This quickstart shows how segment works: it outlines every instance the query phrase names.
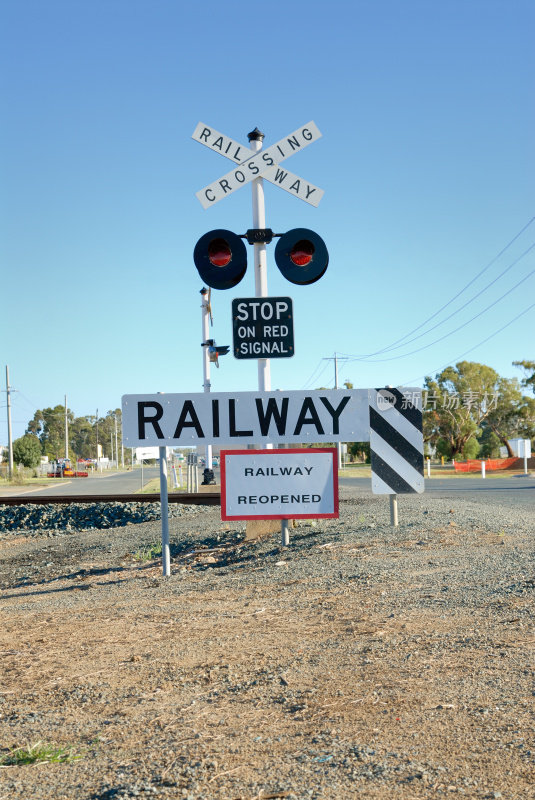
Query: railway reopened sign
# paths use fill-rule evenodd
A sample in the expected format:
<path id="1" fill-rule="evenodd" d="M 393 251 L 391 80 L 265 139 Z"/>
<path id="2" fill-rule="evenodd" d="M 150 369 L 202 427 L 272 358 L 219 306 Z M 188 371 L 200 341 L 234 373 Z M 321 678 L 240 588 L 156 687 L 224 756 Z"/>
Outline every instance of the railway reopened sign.
<path id="1" fill-rule="evenodd" d="M 233 354 L 238 359 L 279 358 L 285 358 L 294 356 L 293 308 L 292 300 L 288 297 L 260 298 L 235 298 L 232 302 L 233 342 Z"/>
<path id="2" fill-rule="evenodd" d="M 286 449 L 221 451 L 221 520 L 312 518 L 338 518 L 338 486 L 335 448 L 302 448 L 298 449 Z"/>
<path id="3" fill-rule="evenodd" d="M 123 444 L 129 447 L 154 446 L 189 446 L 203 444 L 243 445 L 269 443 L 294 444 L 306 444 L 363 441 L 369 441 L 368 389 L 354 390 L 336 390 L 215 393 L 123 395 L 122 402 Z"/>

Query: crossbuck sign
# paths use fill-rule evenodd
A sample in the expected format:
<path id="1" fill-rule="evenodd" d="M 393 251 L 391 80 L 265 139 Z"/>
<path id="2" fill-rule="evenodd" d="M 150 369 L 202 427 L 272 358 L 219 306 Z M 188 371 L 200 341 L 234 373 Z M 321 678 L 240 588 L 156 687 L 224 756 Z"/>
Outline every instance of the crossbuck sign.
<path id="1" fill-rule="evenodd" d="M 279 164 L 298 150 L 302 150 L 322 136 L 315 123 L 311 121 L 271 146 L 252 155 L 249 148 L 235 141 L 216 130 L 200 122 L 193 133 L 192 138 L 236 163 L 240 166 L 234 169 L 196 193 L 196 195 L 204 208 L 208 208 L 246 184 L 257 178 L 263 178 L 310 204 L 317 207 L 324 193 L 323 190 L 294 174 L 281 168 Z"/>

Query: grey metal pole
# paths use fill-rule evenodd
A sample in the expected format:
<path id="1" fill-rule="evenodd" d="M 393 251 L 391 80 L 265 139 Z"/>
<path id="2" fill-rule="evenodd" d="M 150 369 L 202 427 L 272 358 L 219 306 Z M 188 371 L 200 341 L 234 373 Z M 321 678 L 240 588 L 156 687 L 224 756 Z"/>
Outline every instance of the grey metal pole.
<path id="1" fill-rule="evenodd" d="M 342 468 L 341 451 L 341 442 L 336 442 L 338 470 Z M 338 364 L 337 355 L 335 351 L 334 355 L 335 377 L 335 389 L 339 389 L 338 382 Z"/>
<path id="2" fill-rule="evenodd" d="M 96 453 L 97 465 L 97 469 L 98 471 L 99 463 L 99 436 L 98 415 L 98 407 L 96 410 Z"/>
<path id="3" fill-rule="evenodd" d="M 115 427 L 115 449 L 116 467 L 118 470 L 119 466 L 118 443 L 117 419 L 115 413 L 114 415 Z"/>
<path id="4" fill-rule="evenodd" d="M 281 546 L 285 547 L 289 545 L 289 519 L 281 519 Z"/>
<path id="5" fill-rule="evenodd" d="M 64 396 L 65 402 L 65 459 L 69 459 L 68 440 L 68 427 L 67 404 L 67 397 L 66 395 Z"/>
<path id="6" fill-rule="evenodd" d="M 159 447 L 160 476 L 160 492 L 161 514 L 162 556 L 162 570 L 164 576 L 170 576 L 170 552 L 169 529 L 168 502 L 167 465 L 167 447 Z"/>
<path id="7" fill-rule="evenodd" d="M 398 516 L 397 495 L 395 494 L 389 494 L 390 504 L 390 520 L 392 526 L 398 526 Z"/>
<path id="8" fill-rule="evenodd" d="M 209 337 L 210 308 L 208 298 L 208 291 L 204 286 L 200 291 L 202 299 L 201 307 L 202 311 L 202 342 L 206 346 L 202 347 L 203 355 L 203 391 L 208 394 L 211 388 L 210 377 L 210 364 L 208 347 L 206 343 Z M 210 470 L 212 469 L 213 456 L 212 458 L 213 449 L 212 444 L 207 444 L 205 450 L 206 468 Z"/>
<path id="9" fill-rule="evenodd" d="M 11 388 L 9 382 L 9 368 L 6 364 L 6 382 L 7 404 L 7 414 L 8 436 L 8 465 L 9 463 L 8 472 L 8 477 L 10 480 L 13 476 L 13 470 L 14 466 L 13 461 L 13 444 L 12 435 L 11 412 L 11 400 L 10 396 Z"/>

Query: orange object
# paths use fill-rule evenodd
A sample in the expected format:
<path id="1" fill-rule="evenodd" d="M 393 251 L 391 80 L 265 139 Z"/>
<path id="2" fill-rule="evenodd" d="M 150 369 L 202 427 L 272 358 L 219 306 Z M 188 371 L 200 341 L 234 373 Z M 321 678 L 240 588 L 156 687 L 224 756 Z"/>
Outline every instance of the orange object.
<path id="1" fill-rule="evenodd" d="M 518 458 L 507 458 L 505 459 L 491 459 L 485 460 L 485 466 L 487 471 L 503 470 L 509 468 Z M 477 472 L 481 471 L 481 463 L 482 459 L 474 459 L 459 463 L 456 461 L 454 466 L 456 472 Z"/>

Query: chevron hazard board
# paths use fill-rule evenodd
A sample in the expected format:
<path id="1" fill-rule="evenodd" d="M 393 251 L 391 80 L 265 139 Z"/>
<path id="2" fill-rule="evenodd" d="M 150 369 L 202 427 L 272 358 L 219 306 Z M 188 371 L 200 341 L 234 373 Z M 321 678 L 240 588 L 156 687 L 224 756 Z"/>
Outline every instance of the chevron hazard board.
<path id="1" fill-rule="evenodd" d="M 389 494 L 424 493 L 424 470 L 421 389 L 380 388 L 369 390 L 370 442 L 372 481 L 372 493 L 377 494 Z"/>

